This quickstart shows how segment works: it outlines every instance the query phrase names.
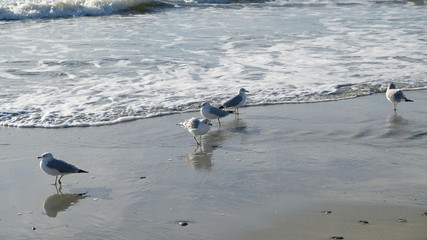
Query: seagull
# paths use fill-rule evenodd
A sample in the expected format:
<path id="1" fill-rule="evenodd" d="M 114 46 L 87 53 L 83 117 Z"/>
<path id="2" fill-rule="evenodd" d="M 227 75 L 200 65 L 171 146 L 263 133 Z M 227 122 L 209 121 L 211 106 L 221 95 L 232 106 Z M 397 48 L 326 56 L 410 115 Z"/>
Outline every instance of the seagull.
<path id="1" fill-rule="evenodd" d="M 238 108 L 244 105 L 246 101 L 246 94 L 244 93 L 248 92 L 250 92 L 243 88 L 242 87 L 239 91 L 238 95 L 224 103 L 223 105 L 218 108 L 222 109 L 225 108 L 229 108 L 233 107 L 236 108 L 236 114 L 238 114 Z"/>
<path id="2" fill-rule="evenodd" d="M 390 102 L 394 104 L 394 111 L 396 111 L 396 107 L 398 103 L 402 101 L 409 102 L 413 102 L 412 100 L 408 99 L 400 89 L 396 89 L 396 87 L 393 83 L 389 83 L 388 88 L 386 92 L 386 97 Z"/>
<path id="3" fill-rule="evenodd" d="M 227 111 L 211 106 L 208 102 L 204 102 L 201 106 L 202 106 L 200 111 L 202 116 L 205 118 L 210 119 L 218 119 L 219 126 L 220 125 L 221 125 L 219 118 L 221 118 L 227 116 L 231 113 L 235 113 L 232 111 Z"/>
<path id="4" fill-rule="evenodd" d="M 183 127 L 189 131 L 193 136 L 196 142 L 197 146 L 201 146 L 202 141 L 201 136 L 207 133 L 212 125 L 209 119 L 198 119 L 194 117 L 192 118 L 180 123 L 179 125 Z M 198 139 L 196 139 L 197 134 L 200 138 L 200 142 L 196 140 Z"/>
<path id="5" fill-rule="evenodd" d="M 55 159 L 51 153 L 47 152 L 41 156 L 37 158 L 42 159 L 40 162 L 40 168 L 46 173 L 50 175 L 56 176 L 54 185 L 57 185 L 57 180 L 60 185 L 62 184 L 61 182 L 61 178 L 65 175 L 71 174 L 74 173 L 89 173 L 86 171 L 82 170 L 77 167 L 66 162 L 61 160 Z M 61 177 L 58 179 L 59 174 Z"/>

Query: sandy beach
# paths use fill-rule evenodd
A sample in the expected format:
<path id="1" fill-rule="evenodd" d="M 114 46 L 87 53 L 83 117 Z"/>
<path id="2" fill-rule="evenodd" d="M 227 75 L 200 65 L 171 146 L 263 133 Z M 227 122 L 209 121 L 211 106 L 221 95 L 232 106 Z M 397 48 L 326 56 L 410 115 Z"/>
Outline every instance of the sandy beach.
<path id="1" fill-rule="evenodd" d="M 204 136 L 202 149 L 197 149 L 192 135 L 175 124 L 194 116 L 199 117 L 198 111 L 129 122 L 110 126 L 58 129 L 0 128 L 0 191 L 2 198 L 0 222 L 1 226 L 0 239 L 255 239 L 386 239 L 426 239 L 427 211 L 427 163 L 426 159 L 427 127 L 426 91 L 407 91 L 406 95 L 415 102 L 399 104 L 394 114 L 392 104 L 381 94 L 341 101 L 306 104 L 290 104 L 250 107 L 242 108 L 238 120 L 233 116 L 223 119 L 220 128 L 215 120 L 210 132 Z M 91 173 L 64 176 L 61 192 L 52 185 L 55 179 L 40 170 L 38 156 L 45 152 L 52 152 L 54 156 L 74 164 Z M 178 222 L 186 222 L 188 226 L 181 226 Z"/>

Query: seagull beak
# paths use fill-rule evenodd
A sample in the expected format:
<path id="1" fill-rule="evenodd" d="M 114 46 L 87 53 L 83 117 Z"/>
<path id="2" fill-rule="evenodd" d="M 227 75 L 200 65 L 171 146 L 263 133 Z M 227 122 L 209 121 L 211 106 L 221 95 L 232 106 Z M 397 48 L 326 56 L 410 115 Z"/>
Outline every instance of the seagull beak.
<path id="1" fill-rule="evenodd" d="M 36 158 L 40 159 L 44 157 L 39 156 Z"/>

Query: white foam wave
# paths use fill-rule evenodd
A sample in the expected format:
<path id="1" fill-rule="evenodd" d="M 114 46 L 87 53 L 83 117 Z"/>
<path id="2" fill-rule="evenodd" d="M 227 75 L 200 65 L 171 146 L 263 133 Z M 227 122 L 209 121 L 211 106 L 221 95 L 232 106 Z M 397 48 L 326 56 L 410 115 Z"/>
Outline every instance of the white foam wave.
<path id="1" fill-rule="evenodd" d="M 186 111 L 198 111 L 200 102 L 207 101 L 217 105 L 235 94 L 240 87 L 249 89 L 248 104 L 255 105 L 296 102 L 315 102 L 350 98 L 384 91 L 388 82 L 395 81 L 402 88 L 425 87 L 426 82 L 425 13 L 424 7 L 404 6 L 342 6 L 337 10 L 330 7 L 283 8 L 267 6 L 248 6 L 243 8 L 216 6 L 176 9 L 165 14 L 153 14 L 124 16 L 118 15 L 105 18 L 76 18 L 51 21 L 19 21 L 0 24 L 0 125 L 24 127 L 46 127 L 97 126 Z"/>
<path id="2" fill-rule="evenodd" d="M 68 0 L 20 0 L 16 1 L 0 0 L 0 21 L 30 19 L 41 19 L 64 18 L 80 16 L 99 16 L 115 14 L 125 11 L 145 11 L 143 5 L 157 3 L 159 7 L 162 3 L 183 6 L 187 5 L 192 6 L 211 4 L 248 3 L 268 3 L 272 5 L 293 7 L 320 6 L 361 5 L 380 3 L 403 3 L 426 4 L 427 0 L 386 0 L 382 1 L 374 0 L 370 1 L 360 0 L 342 0 L 338 1 L 326 0 L 277 0 L 273 1 L 261 0 L 158 0 Z"/>
<path id="3" fill-rule="evenodd" d="M 62 18 L 78 16 L 97 16 L 114 14 L 141 4 L 153 2 L 150 0 L 39 0 L 41 1 L 33 0 L 20 0 L 22 1 L 0 2 L 0 20 L 38 19 L 53 18 Z"/>

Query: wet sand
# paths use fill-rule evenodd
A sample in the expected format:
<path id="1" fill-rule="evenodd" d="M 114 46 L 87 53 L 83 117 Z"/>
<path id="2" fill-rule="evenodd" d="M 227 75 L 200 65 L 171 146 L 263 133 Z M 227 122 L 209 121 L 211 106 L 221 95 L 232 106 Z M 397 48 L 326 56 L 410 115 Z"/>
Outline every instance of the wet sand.
<path id="1" fill-rule="evenodd" d="M 349 202 L 332 202 L 320 204 L 315 204 L 311 207 L 305 208 L 288 215 L 282 215 L 278 213 L 274 225 L 251 231 L 238 239 L 248 240 L 263 239 L 275 240 L 282 239 L 292 240 L 307 239 L 354 239 L 373 240 L 382 239 L 387 240 L 410 239 L 426 239 L 426 216 L 420 213 L 420 209 L 415 207 L 389 204 L 380 204 L 366 203 L 347 201 Z"/>
<path id="2" fill-rule="evenodd" d="M 0 128 L 0 192 L 2 196 L 0 239 L 252 239 L 304 239 L 328 239 L 334 236 L 350 239 L 410 239 L 426 239 L 427 217 L 422 215 L 427 209 L 427 161 L 426 157 L 427 127 L 426 91 L 408 91 L 406 95 L 416 102 L 399 104 L 397 114 L 393 113 L 392 106 L 382 94 L 342 101 L 311 104 L 290 104 L 242 108 L 238 120 L 232 116 L 222 120 L 223 125 L 219 127 L 215 121 L 210 133 L 203 137 L 203 150 L 196 149 L 192 135 L 175 124 L 200 113 L 195 112 L 143 120 L 102 127 L 58 129 L 36 129 Z M 74 164 L 91 173 L 64 176 L 61 192 L 52 185 L 55 178 L 47 175 L 39 169 L 37 156 L 47 151 L 52 152 L 54 156 Z M 358 220 L 367 220 L 370 224 L 360 224 Z M 187 222 L 188 226 L 179 226 L 179 221 Z M 404 218 L 408 222 L 397 222 Z M 333 213 L 322 214 L 327 210 Z"/>

